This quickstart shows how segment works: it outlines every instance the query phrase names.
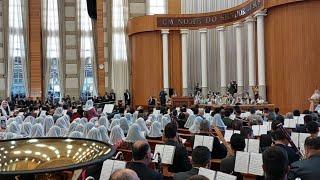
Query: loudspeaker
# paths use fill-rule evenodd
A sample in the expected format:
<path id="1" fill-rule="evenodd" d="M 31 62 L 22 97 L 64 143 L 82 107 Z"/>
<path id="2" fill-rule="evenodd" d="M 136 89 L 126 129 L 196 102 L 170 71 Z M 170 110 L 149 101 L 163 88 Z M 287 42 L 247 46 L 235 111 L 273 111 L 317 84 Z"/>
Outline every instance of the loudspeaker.
<path id="1" fill-rule="evenodd" d="M 90 17 L 91 18 L 96 20 L 97 18 L 97 11 L 96 4 L 96 0 L 87 0 L 87 10 Z"/>

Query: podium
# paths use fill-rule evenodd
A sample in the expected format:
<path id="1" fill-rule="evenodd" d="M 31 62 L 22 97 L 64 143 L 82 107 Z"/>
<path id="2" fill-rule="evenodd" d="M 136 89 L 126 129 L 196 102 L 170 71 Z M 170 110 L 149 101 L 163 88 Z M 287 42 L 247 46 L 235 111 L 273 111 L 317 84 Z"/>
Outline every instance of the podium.
<path id="1" fill-rule="evenodd" d="M 185 105 L 188 107 L 192 106 L 194 103 L 194 99 L 193 97 L 185 96 L 182 96 L 178 97 L 172 97 L 172 106 L 177 107 L 179 107 Z"/>

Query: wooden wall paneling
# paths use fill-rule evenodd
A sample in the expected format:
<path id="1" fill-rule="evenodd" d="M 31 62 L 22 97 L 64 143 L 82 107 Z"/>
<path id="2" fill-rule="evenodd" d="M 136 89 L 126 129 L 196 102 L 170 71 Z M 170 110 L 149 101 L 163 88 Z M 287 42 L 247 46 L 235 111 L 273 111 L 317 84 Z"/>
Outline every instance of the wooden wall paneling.
<path id="1" fill-rule="evenodd" d="M 42 88 L 43 84 L 42 63 L 41 31 L 41 0 L 30 0 L 29 3 L 29 48 L 28 46 L 29 52 L 29 62 L 30 62 L 29 66 L 30 74 L 29 72 L 30 86 L 30 96 L 34 98 L 43 96 Z"/>
<path id="2" fill-rule="evenodd" d="M 151 32 L 139 33 L 130 36 L 131 46 L 131 50 L 132 82 L 132 91 L 133 105 L 143 105 L 147 104 L 147 100 L 149 96 L 155 96 L 158 100 L 160 90 L 163 88 L 162 55 L 162 44 L 161 35 L 160 31 L 155 31 Z"/>
<path id="3" fill-rule="evenodd" d="M 98 86 L 98 92 L 100 95 L 104 95 L 105 93 L 105 67 L 102 69 L 98 68 L 100 64 L 104 65 L 105 64 L 104 53 L 104 36 L 103 17 L 103 0 L 97 0 L 97 14 L 96 29 L 97 49 L 97 63 L 98 61 L 97 68 L 97 77 L 98 83 L 97 88 Z"/>
<path id="4" fill-rule="evenodd" d="M 268 15 L 266 16 L 265 27 L 266 51 L 266 66 L 268 101 L 271 102 L 280 107 L 283 113 L 290 111 L 296 108 L 301 110 L 308 109 L 309 105 L 309 101 L 307 100 L 312 94 L 314 90 L 320 86 L 320 79 L 318 78 L 319 70 L 319 66 L 320 48 L 319 44 L 320 40 L 320 15 L 319 11 L 320 7 L 320 1 L 304 1 L 275 7 L 268 10 Z"/>
<path id="5" fill-rule="evenodd" d="M 168 14 L 181 14 L 181 0 L 168 0 Z"/>
<path id="6" fill-rule="evenodd" d="M 182 59 L 181 52 L 182 54 L 181 47 L 181 36 L 180 31 L 170 31 L 169 38 L 169 79 L 170 87 L 174 89 L 177 94 L 181 96 L 182 94 Z"/>

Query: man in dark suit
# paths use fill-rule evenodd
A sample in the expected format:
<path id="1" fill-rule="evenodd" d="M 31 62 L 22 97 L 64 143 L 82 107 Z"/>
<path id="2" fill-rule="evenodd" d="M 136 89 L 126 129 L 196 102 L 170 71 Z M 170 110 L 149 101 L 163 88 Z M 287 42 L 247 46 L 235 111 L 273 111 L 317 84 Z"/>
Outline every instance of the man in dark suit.
<path id="1" fill-rule="evenodd" d="M 193 150 L 192 155 L 192 167 L 194 167 L 190 170 L 189 171 L 176 173 L 173 177 L 174 180 L 185 180 L 194 175 L 197 175 L 200 167 L 205 168 L 209 168 L 211 158 L 211 154 L 208 148 L 204 146 L 198 146 Z"/>
<path id="2" fill-rule="evenodd" d="M 305 180 L 316 180 L 320 178 L 320 173 L 319 169 L 320 165 L 320 137 L 308 137 L 305 141 L 305 154 L 307 159 L 300 161 L 298 161 L 292 164 L 288 175 L 288 179 L 290 180 L 294 180 L 298 178 Z"/>
<path id="3" fill-rule="evenodd" d="M 144 141 L 137 141 L 133 144 L 132 149 L 132 154 L 133 160 L 132 162 L 128 162 L 126 166 L 127 166 L 128 169 L 131 169 L 136 172 L 140 180 L 161 180 L 163 179 L 162 175 L 155 171 L 154 171 L 148 167 L 152 160 L 152 156 L 150 147 L 148 143 Z"/>
<path id="4" fill-rule="evenodd" d="M 166 125 L 164 131 L 164 135 L 163 139 L 164 139 L 166 145 L 167 145 L 175 146 L 175 152 L 173 162 L 173 164 L 169 166 L 169 171 L 172 172 L 176 173 L 179 172 L 184 172 L 190 170 L 192 167 L 190 161 L 188 157 L 188 152 L 186 148 L 180 141 L 179 143 L 179 139 L 177 136 L 177 125 L 173 123 L 170 123 Z"/>
<path id="5" fill-rule="evenodd" d="M 263 152 L 263 158 L 262 156 L 263 161 L 263 165 L 262 167 L 265 173 L 265 180 L 283 180 L 287 179 L 286 176 L 288 172 L 289 168 L 289 162 L 287 154 L 282 148 L 275 146 L 269 148 Z"/>
<path id="6" fill-rule="evenodd" d="M 125 104 L 125 106 L 129 106 L 128 105 L 130 106 L 131 102 L 131 98 L 129 90 L 127 89 L 124 94 Z"/>
<path id="7" fill-rule="evenodd" d="M 113 89 L 111 89 L 111 91 L 109 95 L 109 101 L 114 102 L 116 101 L 116 94 L 115 94 Z"/>
<path id="8" fill-rule="evenodd" d="M 166 100 L 167 92 L 164 90 L 162 90 L 159 95 L 160 100 L 160 104 L 163 106 L 167 105 L 166 104 Z"/>

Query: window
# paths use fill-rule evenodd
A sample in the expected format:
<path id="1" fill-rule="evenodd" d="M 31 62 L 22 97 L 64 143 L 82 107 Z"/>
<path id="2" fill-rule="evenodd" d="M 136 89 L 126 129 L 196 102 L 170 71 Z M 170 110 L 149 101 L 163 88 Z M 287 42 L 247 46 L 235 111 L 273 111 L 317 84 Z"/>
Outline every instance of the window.
<path id="1" fill-rule="evenodd" d="M 59 102 L 61 97 L 60 80 L 60 48 L 59 27 L 58 4 L 57 0 L 43 0 L 44 7 L 43 12 L 44 10 L 44 28 L 46 32 L 46 58 L 48 70 L 49 75 L 47 81 L 47 98 L 52 101 Z"/>
<path id="2" fill-rule="evenodd" d="M 9 52 L 8 56 L 9 61 L 12 72 L 9 82 L 11 83 L 11 97 L 22 97 L 26 96 L 25 77 L 26 72 L 25 65 L 25 41 L 24 37 L 23 12 L 24 10 L 22 2 L 24 0 L 10 0 L 9 3 Z"/>
<path id="3" fill-rule="evenodd" d="M 147 13 L 148 15 L 161 14 L 166 14 L 167 12 L 167 0 L 147 0 Z"/>
<path id="4" fill-rule="evenodd" d="M 78 10 L 78 14 L 80 22 L 79 24 L 79 28 L 81 32 L 80 54 L 82 70 L 84 74 L 83 75 L 83 84 L 81 92 L 81 96 L 83 100 L 86 100 L 94 96 L 96 96 L 97 92 L 94 77 L 94 62 L 95 58 L 94 49 L 93 39 L 92 28 L 92 22 L 88 14 L 86 0 L 81 0 L 79 4 Z"/>

